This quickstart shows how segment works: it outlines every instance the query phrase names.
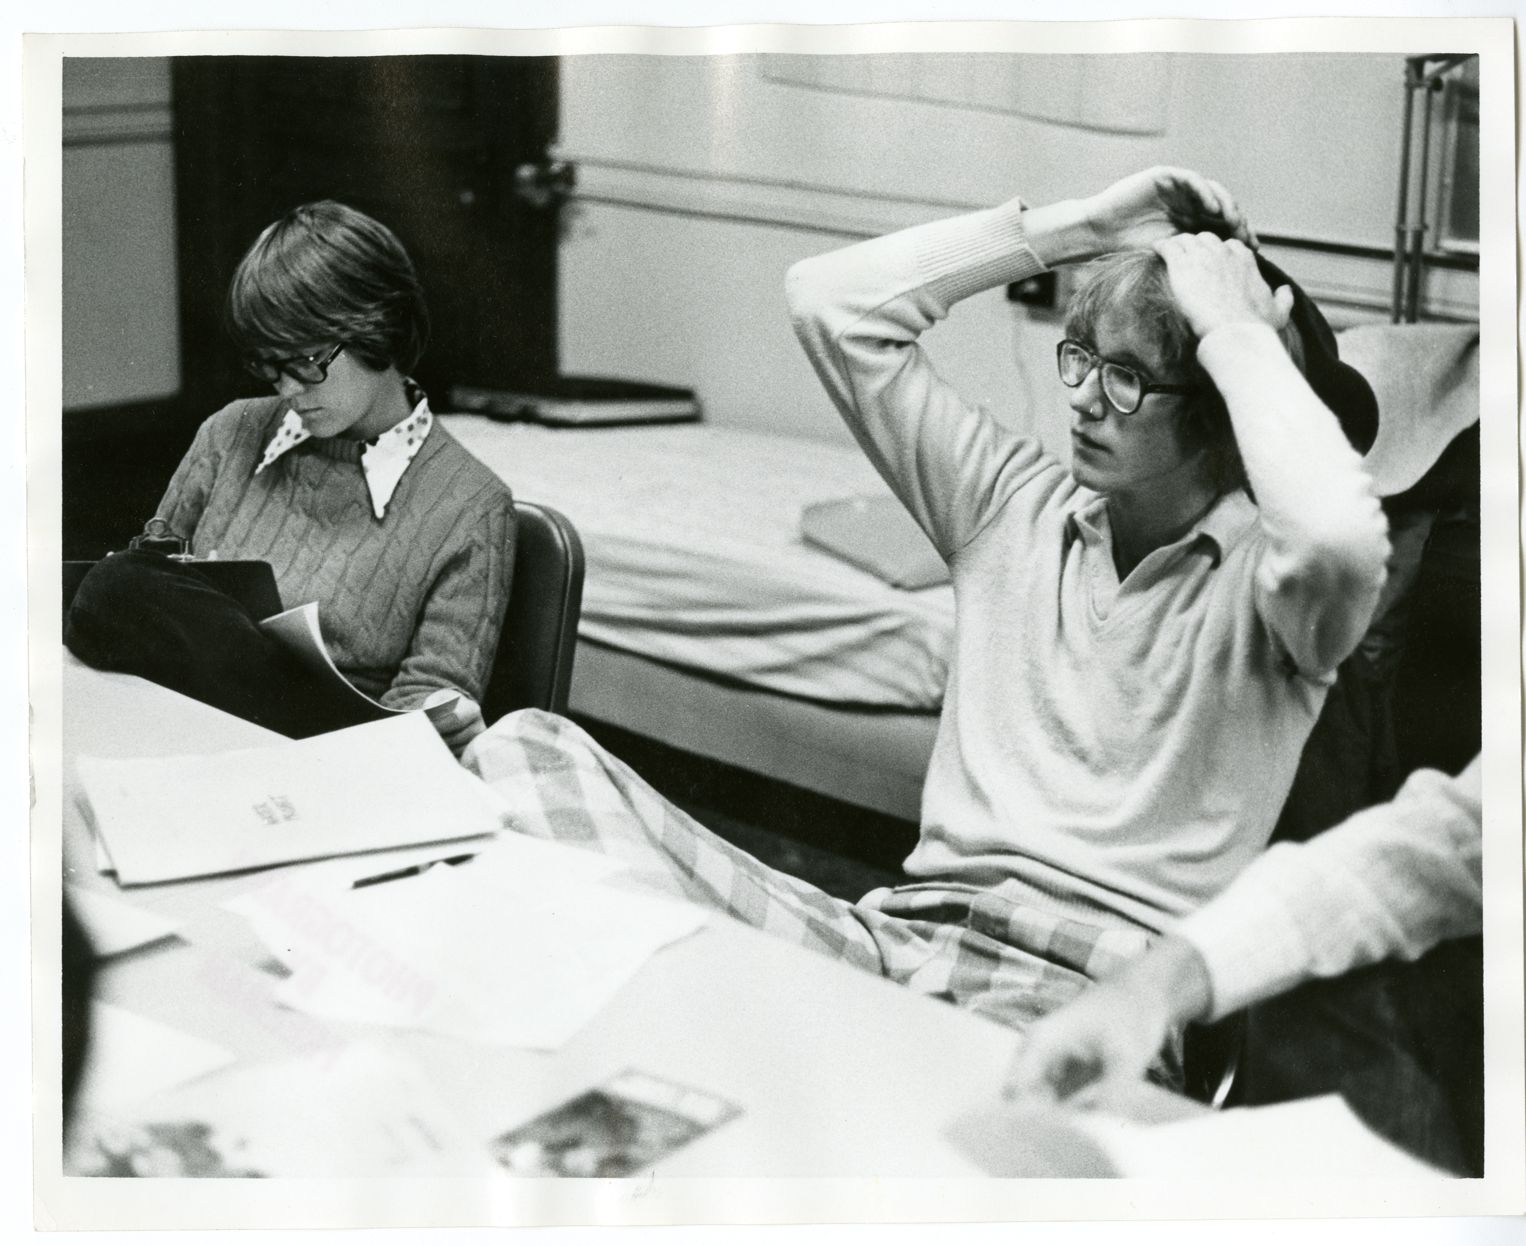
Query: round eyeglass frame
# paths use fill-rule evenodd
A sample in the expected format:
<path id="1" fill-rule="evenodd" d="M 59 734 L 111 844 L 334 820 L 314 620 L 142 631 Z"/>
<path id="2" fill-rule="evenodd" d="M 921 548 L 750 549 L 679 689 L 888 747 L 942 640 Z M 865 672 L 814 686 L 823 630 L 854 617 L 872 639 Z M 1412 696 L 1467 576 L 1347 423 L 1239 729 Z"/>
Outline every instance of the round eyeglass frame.
<path id="1" fill-rule="evenodd" d="M 1060 379 L 1068 388 L 1078 388 L 1095 369 L 1101 368 L 1101 386 L 1105 399 L 1120 415 L 1130 415 L 1137 411 L 1148 395 L 1153 393 L 1184 394 L 1192 392 L 1195 387 L 1191 385 L 1149 382 L 1132 366 L 1105 359 L 1077 340 L 1066 338 L 1057 343 L 1056 358 Z M 1069 350 L 1075 352 L 1085 359 L 1087 367 L 1071 380 L 1067 371 L 1066 357 Z"/>

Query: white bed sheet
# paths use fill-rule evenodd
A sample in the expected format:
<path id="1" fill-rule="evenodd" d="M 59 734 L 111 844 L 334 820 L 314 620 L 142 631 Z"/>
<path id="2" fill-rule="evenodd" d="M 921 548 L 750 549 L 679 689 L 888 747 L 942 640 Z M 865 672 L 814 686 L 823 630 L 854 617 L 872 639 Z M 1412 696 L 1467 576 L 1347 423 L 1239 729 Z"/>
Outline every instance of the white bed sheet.
<path id="1" fill-rule="evenodd" d="M 903 591 L 805 544 L 800 535 L 801 507 L 814 502 L 889 492 L 858 451 L 810 441 L 697 425 L 575 430 L 498 423 L 477 415 L 450 415 L 443 422 L 465 447 L 509 484 L 518 496 L 552 506 L 571 517 L 584 541 L 587 569 L 580 634 L 599 643 L 770 690 L 831 702 L 931 711 L 941 705 L 955 610 L 951 587 Z"/>

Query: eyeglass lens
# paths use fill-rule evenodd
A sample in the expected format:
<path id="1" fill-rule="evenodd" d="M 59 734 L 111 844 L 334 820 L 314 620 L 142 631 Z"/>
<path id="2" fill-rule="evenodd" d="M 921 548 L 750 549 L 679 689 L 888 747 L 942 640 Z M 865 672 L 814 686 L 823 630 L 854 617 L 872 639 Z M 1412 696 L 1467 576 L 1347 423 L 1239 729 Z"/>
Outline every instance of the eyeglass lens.
<path id="1" fill-rule="evenodd" d="M 337 346 L 323 357 L 313 356 L 301 356 L 277 359 L 254 358 L 246 360 L 246 367 L 255 377 L 267 384 L 276 384 L 283 373 L 302 384 L 317 385 L 326 379 L 329 364 L 339 352 Z"/>
<path id="2" fill-rule="evenodd" d="M 1077 343 L 1065 341 L 1059 352 L 1059 365 L 1062 382 L 1072 388 L 1080 386 L 1094 367 L 1100 366 L 1103 393 L 1109 403 L 1122 414 L 1130 414 L 1137 409 L 1142 400 L 1142 382 L 1137 373 L 1123 365 L 1099 359 Z"/>

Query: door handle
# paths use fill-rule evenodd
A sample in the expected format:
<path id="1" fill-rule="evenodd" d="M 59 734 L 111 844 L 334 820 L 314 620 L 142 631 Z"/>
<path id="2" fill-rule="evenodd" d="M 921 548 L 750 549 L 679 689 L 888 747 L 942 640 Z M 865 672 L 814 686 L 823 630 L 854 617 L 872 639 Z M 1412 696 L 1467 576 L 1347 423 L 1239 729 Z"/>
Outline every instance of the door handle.
<path id="1" fill-rule="evenodd" d="M 574 191 L 576 186 L 576 168 L 571 162 L 559 160 L 543 160 L 536 162 L 527 162 L 515 167 L 513 178 L 513 192 L 521 201 L 538 210 L 558 210 Z"/>

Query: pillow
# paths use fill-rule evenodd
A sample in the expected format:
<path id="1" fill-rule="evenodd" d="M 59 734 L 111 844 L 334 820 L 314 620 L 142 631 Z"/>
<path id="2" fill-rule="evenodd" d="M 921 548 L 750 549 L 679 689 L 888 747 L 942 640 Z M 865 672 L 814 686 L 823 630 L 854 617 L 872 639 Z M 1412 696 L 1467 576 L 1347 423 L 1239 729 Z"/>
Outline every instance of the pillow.
<path id="1" fill-rule="evenodd" d="M 811 504 L 802 509 L 801 529 L 804 539 L 899 589 L 920 589 L 950 582 L 949 570 L 933 545 L 898 499 L 887 497 L 851 498 Z"/>

